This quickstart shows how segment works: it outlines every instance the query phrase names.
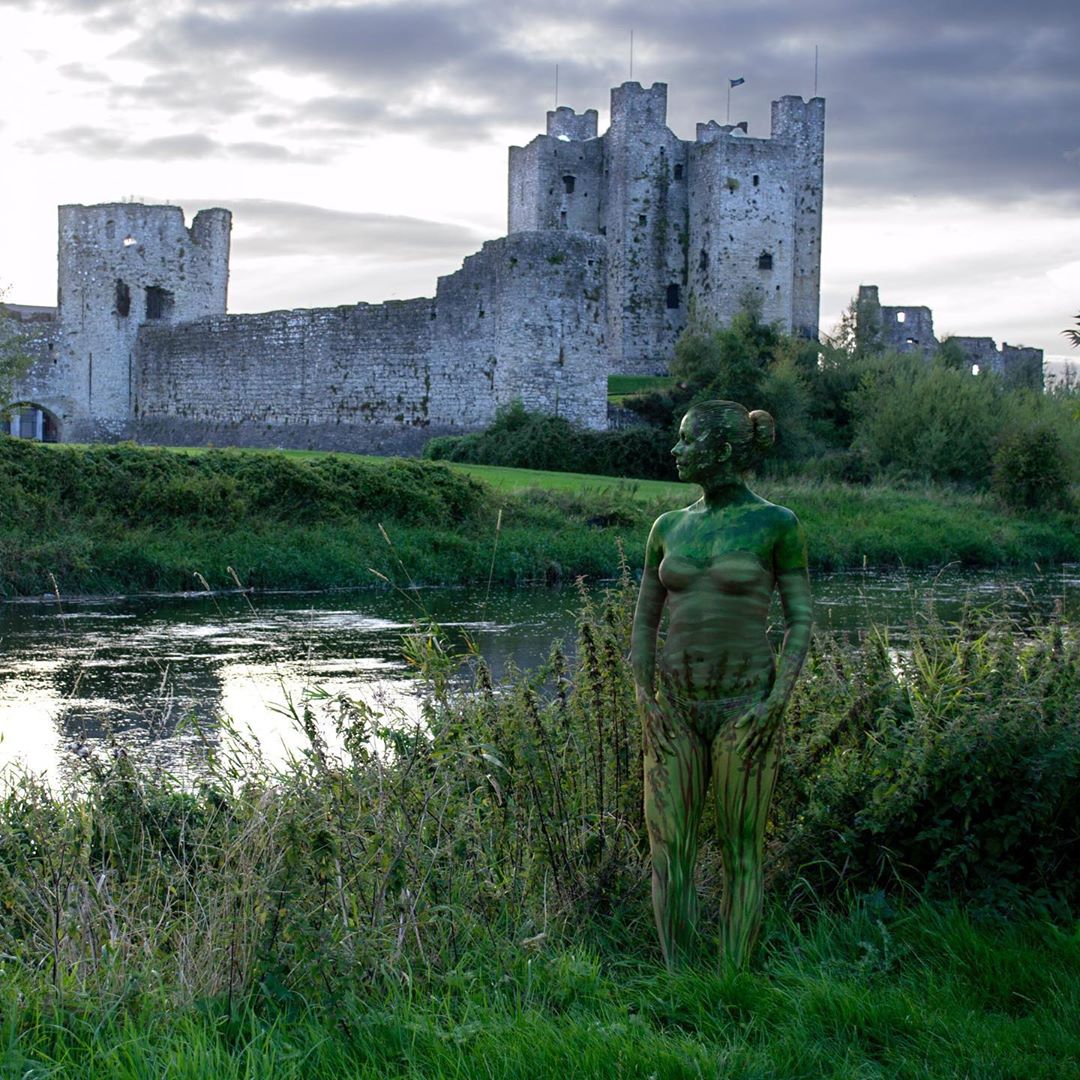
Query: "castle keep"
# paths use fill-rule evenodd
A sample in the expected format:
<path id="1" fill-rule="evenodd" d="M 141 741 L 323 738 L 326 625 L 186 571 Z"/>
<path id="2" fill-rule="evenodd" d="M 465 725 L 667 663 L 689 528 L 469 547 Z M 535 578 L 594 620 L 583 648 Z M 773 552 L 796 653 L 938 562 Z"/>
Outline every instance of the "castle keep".
<path id="1" fill-rule="evenodd" d="M 224 209 L 201 210 L 187 228 L 180 208 L 126 203 L 60 207 L 57 308 L 11 307 L 36 362 L 17 388 L 13 431 L 30 437 L 76 441 L 137 440 L 156 443 L 306 447 L 388 453 L 416 451 L 430 435 L 475 430 L 491 422 L 497 408 L 519 397 L 529 409 L 560 415 L 591 428 L 605 427 L 607 374 L 662 371 L 676 339 L 689 320 L 724 324 L 752 297 L 766 320 L 813 338 L 818 330 L 824 101 L 785 97 L 773 103 L 771 138 L 751 138 L 743 125 L 698 124 L 695 141 L 679 140 L 666 126 L 666 85 L 630 82 L 612 90 L 610 130 L 598 137 L 596 112 L 558 108 L 547 115 L 547 132 L 510 151 L 508 236 L 484 244 L 456 273 L 438 279 L 435 298 L 245 315 L 226 314 L 231 213 Z"/>

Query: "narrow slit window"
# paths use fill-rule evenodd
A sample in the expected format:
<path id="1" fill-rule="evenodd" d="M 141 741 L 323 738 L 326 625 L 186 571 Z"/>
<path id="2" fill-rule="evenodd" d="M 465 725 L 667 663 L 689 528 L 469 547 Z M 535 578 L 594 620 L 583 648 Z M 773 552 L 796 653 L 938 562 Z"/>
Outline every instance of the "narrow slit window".
<path id="1" fill-rule="evenodd" d="M 117 278 L 115 293 L 115 310 L 117 315 L 121 317 L 127 317 L 130 312 L 130 287 L 123 281 Z"/>
<path id="2" fill-rule="evenodd" d="M 680 306 L 680 288 L 678 284 L 672 284 L 667 287 L 666 294 L 666 305 L 668 309 L 678 309 Z"/>
<path id="3" fill-rule="evenodd" d="M 682 180 L 684 176 L 684 166 L 681 164 L 674 164 L 674 180 Z"/>
<path id="4" fill-rule="evenodd" d="M 771 270 L 773 267 L 773 258 L 771 253 L 762 253 L 758 259 L 758 270 Z"/>
<path id="5" fill-rule="evenodd" d="M 575 189 L 576 178 L 572 175 L 564 175 L 562 179 L 565 194 L 573 194 Z"/>

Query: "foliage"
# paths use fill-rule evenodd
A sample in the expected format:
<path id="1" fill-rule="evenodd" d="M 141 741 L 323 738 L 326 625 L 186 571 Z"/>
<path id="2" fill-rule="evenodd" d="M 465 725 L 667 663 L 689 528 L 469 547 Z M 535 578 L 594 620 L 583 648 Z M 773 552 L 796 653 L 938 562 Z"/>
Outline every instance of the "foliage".
<path id="1" fill-rule="evenodd" d="M 493 424 L 483 432 L 462 436 L 448 436 L 430 440 L 424 448 L 424 457 L 430 459 L 534 469 L 551 469 L 602 475 L 631 476 L 643 479 L 675 479 L 675 469 L 670 453 L 671 440 L 668 433 L 645 427 L 599 432 L 579 428 L 563 418 L 527 412 L 519 400 L 499 411 Z"/>
<path id="2" fill-rule="evenodd" d="M 12 401 L 15 383 L 30 366 L 32 359 L 28 354 L 16 320 L 2 303 L 4 290 L 0 290 L 0 417 L 7 405 Z"/>
<path id="3" fill-rule="evenodd" d="M 453 524 L 470 518 L 490 506 L 484 487 L 469 478 L 432 463 L 402 459 L 373 462 L 346 455 L 329 454 L 307 460 L 281 455 L 225 450 L 190 455 L 130 444 L 45 448 L 23 440 L 0 440 L 0 486 L 11 496 L 0 504 L 0 525 L 11 515 L 32 514 L 41 527 L 52 518 L 97 517 L 143 526 L 181 522 L 208 524 L 248 519 L 336 521 L 360 515 L 378 520 L 383 517 L 414 523 L 437 521 Z"/>
<path id="4" fill-rule="evenodd" d="M 1006 910 L 1025 903 L 1063 911 L 1080 901 L 1080 733 L 1080 641 L 1069 627 L 1052 622 L 1027 639 L 1001 620 L 988 622 L 973 614 L 957 629 L 942 627 L 931 615 L 914 630 L 910 648 L 894 650 L 881 633 L 872 633 L 857 647 L 818 638 L 789 714 L 790 737 L 779 795 L 775 842 L 785 877 L 811 888 L 817 896 L 874 889 L 957 897 Z"/>
<path id="5" fill-rule="evenodd" d="M 864 457 L 872 473 L 885 472 L 921 479 L 982 484 L 989 479 L 995 443 L 1000 431 L 1000 385 L 993 378 L 981 378 L 944 366 L 928 366 L 916 355 L 890 356 L 866 373 L 851 398 L 854 417 L 853 448 Z"/>
<path id="6" fill-rule="evenodd" d="M 1070 342 L 1073 347 L 1080 348 L 1080 329 L 1067 328 L 1061 332 Z M 1080 314 L 1078 314 L 1075 319 L 1078 327 L 1080 327 Z"/>
<path id="7" fill-rule="evenodd" d="M 1049 509 L 1066 505 L 1069 497 L 1069 474 L 1063 442 L 1053 429 L 1042 427 L 1027 431 L 1014 433 L 1002 442 L 994 456 L 992 481 L 995 492 L 1007 506 L 1016 511 Z"/>

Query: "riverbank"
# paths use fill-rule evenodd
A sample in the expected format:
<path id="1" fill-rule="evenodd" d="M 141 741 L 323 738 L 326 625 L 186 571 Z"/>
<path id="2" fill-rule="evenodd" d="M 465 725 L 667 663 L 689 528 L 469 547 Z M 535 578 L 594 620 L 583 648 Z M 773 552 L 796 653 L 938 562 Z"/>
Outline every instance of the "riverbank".
<path id="1" fill-rule="evenodd" d="M 612 576 L 624 556 L 633 566 L 640 557 L 650 524 L 660 512 L 693 500 L 697 489 L 684 485 L 403 460 L 267 451 L 185 451 L 127 446 L 43 446 L 6 438 L 0 441 L 0 595 L 77 594 L 243 587 L 315 589 L 369 585 L 381 582 L 443 584 L 572 580 L 575 576 Z M 1080 561 L 1080 519 L 1075 512 L 1020 517 L 1004 513 L 991 498 L 926 487 L 907 489 L 791 481 L 759 481 L 756 491 L 797 511 L 807 531 L 811 567 L 826 570 L 869 566 L 931 568 L 955 562 L 972 568 Z"/>
<path id="2" fill-rule="evenodd" d="M 675 976 L 662 971 L 649 904 L 648 851 L 641 811 L 640 734 L 625 657 L 634 592 L 627 582 L 582 606 L 576 655 L 553 654 L 545 670 L 504 680 L 496 696 L 485 666 L 434 637 L 413 636 L 408 653 L 424 680 L 423 728 L 340 699 L 329 727 L 299 708 L 294 721 L 307 737 L 288 762 L 273 766 L 240 731 L 203 730 L 208 762 L 197 783 L 107 749 L 71 754 L 71 785 L 55 792 L 30 775 L 7 772 L 0 787 L 0 1075 L 111 1078 L 537 1077 L 870 1076 L 1054 1078 L 1070 1075 L 1080 1014 L 1080 943 L 1074 931 L 1078 888 L 1075 830 L 1080 744 L 1075 727 L 1080 657 L 1073 629 L 1053 621 L 1033 635 L 1014 633 L 1008 620 L 972 622 L 957 633 L 928 620 L 901 667 L 880 636 L 817 640 L 788 708 L 785 756 L 767 838 L 766 928 L 749 973 L 720 975 L 715 938 L 721 883 L 716 840 L 704 826 L 699 860 L 703 934 L 691 962 Z"/>

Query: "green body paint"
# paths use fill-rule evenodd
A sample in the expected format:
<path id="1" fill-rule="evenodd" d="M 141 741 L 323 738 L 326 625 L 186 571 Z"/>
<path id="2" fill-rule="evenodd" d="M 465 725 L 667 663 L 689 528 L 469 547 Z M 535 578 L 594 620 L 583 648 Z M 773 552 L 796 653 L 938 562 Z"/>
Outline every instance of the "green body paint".
<path id="1" fill-rule="evenodd" d="M 729 402 L 705 402 L 686 413 L 674 453 L 681 478 L 702 484 L 703 498 L 686 508 L 661 515 L 651 530 L 634 622 L 631 659 L 644 730 L 645 812 L 652 856 L 652 897 L 660 943 L 668 967 L 675 966 L 692 944 L 698 911 L 694 877 L 698 828 L 710 780 L 713 785 L 724 874 L 720 935 L 724 964 L 745 967 L 759 930 L 763 900 L 762 862 L 764 827 L 778 769 L 781 717 L 807 652 L 812 617 L 804 535 L 794 513 L 758 497 L 747 488 L 744 476 L 758 454 L 773 441 L 772 417 Z M 778 660 L 765 634 L 773 589 L 779 589 L 787 630 Z M 662 649 L 657 648 L 658 627 L 666 605 L 670 619 Z"/>

